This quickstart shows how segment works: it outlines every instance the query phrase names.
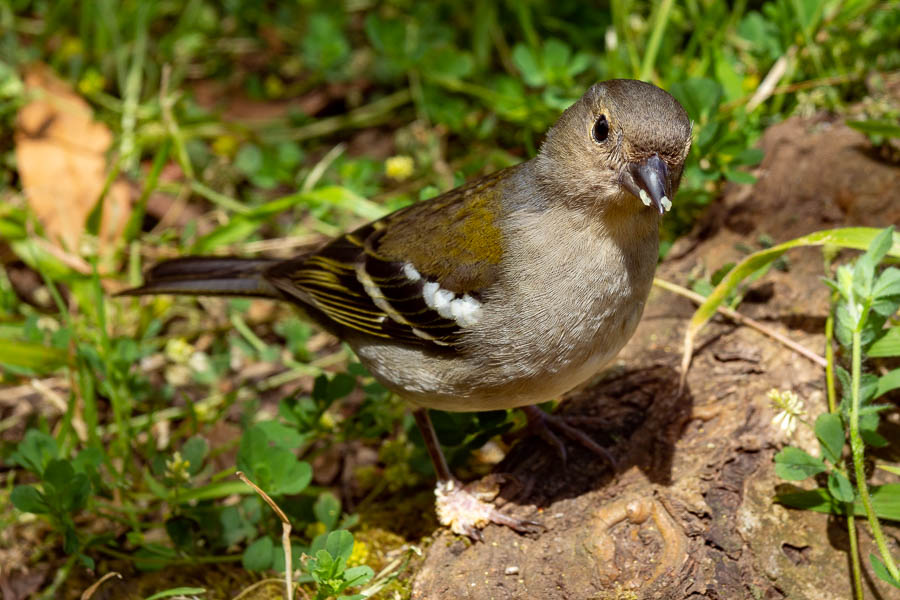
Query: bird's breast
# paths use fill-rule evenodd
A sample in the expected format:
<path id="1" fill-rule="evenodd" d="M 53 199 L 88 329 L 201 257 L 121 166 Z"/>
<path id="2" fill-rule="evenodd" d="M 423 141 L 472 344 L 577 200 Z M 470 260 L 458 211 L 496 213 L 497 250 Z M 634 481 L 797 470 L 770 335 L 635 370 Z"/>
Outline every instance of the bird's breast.
<path id="1" fill-rule="evenodd" d="M 574 220 L 553 229 L 565 231 L 566 235 L 548 235 L 546 231 L 523 224 L 510 251 L 514 253 L 500 283 L 486 297 L 485 305 L 493 308 L 487 319 L 466 341 L 470 348 L 490 348 L 482 379 L 485 389 L 503 390 L 496 395 L 494 408 L 519 406 L 553 399 L 582 383 L 615 357 L 635 331 L 651 286 L 657 255 L 657 233 L 655 227 L 643 237 L 621 237 L 610 231 L 586 226 L 580 221 Z"/>

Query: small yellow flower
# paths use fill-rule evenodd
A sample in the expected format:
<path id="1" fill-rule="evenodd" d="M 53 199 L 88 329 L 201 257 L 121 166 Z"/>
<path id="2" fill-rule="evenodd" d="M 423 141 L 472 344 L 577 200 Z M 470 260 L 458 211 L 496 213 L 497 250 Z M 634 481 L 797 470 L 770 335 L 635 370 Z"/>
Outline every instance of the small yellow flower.
<path id="1" fill-rule="evenodd" d="M 78 88 L 81 93 L 87 96 L 90 96 L 99 92 L 103 91 L 106 84 L 106 80 L 100 72 L 92 68 L 86 71 L 78 83 Z"/>
<path id="2" fill-rule="evenodd" d="M 68 60 L 80 56 L 84 53 L 84 47 L 80 39 L 76 37 L 68 37 L 61 45 L 59 49 L 59 57 L 64 60 Z"/>
<path id="3" fill-rule="evenodd" d="M 263 85 L 266 97 L 272 99 L 281 98 L 285 93 L 285 86 L 281 79 L 271 73 L 265 79 Z"/>
<path id="4" fill-rule="evenodd" d="M 181 482 L 188 482 L 190 479 L 190 461 L 185 459 L 181 456 L 180 452 L 177 451 L 173 453 L 172 458 L 166 461 L 166 475 L 173 480 Z"/>
<path id="5" fill-rule="evenodd" d="M 413 158 L 407 155 L 398 155 L 387 158 L 385 162 L 385 173 L 387 177 L 398 181 L 402 181 L 410 177 L 414 171 L 414 163 Z"/>
<path id="6" fill-rule="evenodd" d="M 231 158 L 236 154 L 239 144 L 236 137 L 229 135 L 220 135 L 212 142 L 212 150 L 216 155 Z"/>
<path id="7" fill-rule="evenodd" d="M 308 538 L 312 539 L 318 536 L 327 532 L 327 530 L 324 524 L 320 522 L 309 523 L 304 532 Z"/>
<path id="8" fill-rule="evenodd" d="M 806 415 L 803 402 L 793 391 L 787 390 L 782 392 L 774 388 L 767 393 L 767 397 L 773 402 L 773 404 L 779 411 L 772 420 L 773 424 L 781 428 L 788 437 L 796 430 L 798 422 Z"/>
<path id="9" fill-rule="evenodd" d="M 332 430 L 336 427 L 337 423 L 337 418 L 336 420 L 335 415 L 329 412 L 324 412 L 320 417 L 319 422 L 320 426 L 325 430 Z"/>
<path id="10" fill-rule="evenodd" d="M 369 559 L 371 554 L 369 545 L 357 539 L 355 539 L 351 554 L 347 561 L 347 566 L 352 566 L 365 565 Z"/>
<path id="11" fill-rule="evenodd" d="M 187 364 L 195 350 L 184 338 L 172 338 L 167 341 L 164 352 L 165 356 L 171 361 L 177 364 Z"/>

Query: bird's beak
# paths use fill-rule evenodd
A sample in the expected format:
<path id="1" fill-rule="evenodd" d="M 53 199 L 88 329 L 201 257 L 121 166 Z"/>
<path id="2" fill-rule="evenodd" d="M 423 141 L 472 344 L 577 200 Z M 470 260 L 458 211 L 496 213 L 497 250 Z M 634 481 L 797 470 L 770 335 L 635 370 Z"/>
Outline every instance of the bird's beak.
<path id="1" fill-rule="evenodd" d="M 630 163 L 622 172 L 620 179 L 622 186 L 638 198 L 647 206 L 654 205 L 661 215 L 672 207 L 668 168 L 667 164 L 655 153 L 650 158 L 638 163 Z"/>

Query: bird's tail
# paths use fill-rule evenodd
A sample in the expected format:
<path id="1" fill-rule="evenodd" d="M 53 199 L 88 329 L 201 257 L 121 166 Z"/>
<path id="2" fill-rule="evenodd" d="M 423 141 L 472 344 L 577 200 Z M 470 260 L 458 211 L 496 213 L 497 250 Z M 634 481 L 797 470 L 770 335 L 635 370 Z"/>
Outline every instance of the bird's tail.
<path id="1" fill-rule="evenodd" d="M 163 262 L 155 266 L 146 273 L 144 285 L 118 293 L 118 295 L 144 295 L 165 294 L 231 296 L 252 296 L 272 298 L 284 298 L 265 276 L 267 269 L 280 261 L 276 259 L 254 259 L 230 257 L 184 257 Z"/>

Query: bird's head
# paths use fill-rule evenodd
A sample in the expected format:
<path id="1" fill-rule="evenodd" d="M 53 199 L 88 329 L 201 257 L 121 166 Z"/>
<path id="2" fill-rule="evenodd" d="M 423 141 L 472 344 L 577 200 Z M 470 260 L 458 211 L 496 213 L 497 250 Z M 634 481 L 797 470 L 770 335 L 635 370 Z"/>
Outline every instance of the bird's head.
<path id="1" fill-rule="evenodd" d="M 561 195 L 571 203 L 604 210 L 613 207 L 647 209 L 662 214 L 668 210 L 681 178 L 683 167 L 691 145 L 691 122 L 681 104 L 668 93 L 651 84 L 634 80 L 617 79 L 596 83 L 577 102 L 567 109 L 549 131 L 536 159 L 537 172 L 541 184 L 557 198 Z"/>

